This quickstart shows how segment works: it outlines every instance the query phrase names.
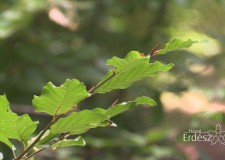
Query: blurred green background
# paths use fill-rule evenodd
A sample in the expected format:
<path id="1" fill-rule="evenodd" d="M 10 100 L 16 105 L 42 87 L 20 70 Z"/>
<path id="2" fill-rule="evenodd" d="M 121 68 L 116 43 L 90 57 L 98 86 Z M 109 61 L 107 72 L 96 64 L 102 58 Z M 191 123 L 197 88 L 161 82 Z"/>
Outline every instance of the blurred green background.
<path id="1" fill-rule="evenodd" d="M 57 151 L 45 151 L 35 159 L 48 160 L 163 160 L 220 160 L 225 159 L 224 145 L 219 143 L 212 145 L 208 142 L 194 142 L 184 143 L 182 139 L 183 133 L 189 129 L 214 130 L 217 123 L 221 124 L 225 131 L 225 77 L 224 73 L 225 67 L 225 0 L 105 0 L 99 0 L 93 1 L 85 0 L 8 0 L 0 2 L 0 94 L 5 93 L 12 104 L 14 110 L 20 114 L 24 112 L 30 112 L 33 118 L 42 122 L 43 126 L 39 126 L 39 131 L 49 121 L 48 117 L 33 114 L 29 109 L 34 94 L 39 95 L 43 86 L 51 80 L 56 86 L 64 82 L 66 78 L 76 78 L 85 83 L 89 88 L 98 82 L 108 69 L 105 65 L 105 61 L 115 55 L 122 58 L 131 50 L 137 50 L 147 54 L 156 45 L 161 42 L 165 43 L 175 38 L 196 40 L 200 42 L 189 49 L 173 52 L 166 55 L 156 56 L 153 60 L 159 60 L 165 63 L 174 63 L 175 67 L 169 72 L 160 74 L 153 78 L 143 80 L 126 90 L 112 92 L 105 95 L 96 95 L 89 100 L 82 103 L 80 109 L 90 109 L 96 107 L 108 108 L 118 97 L 120 102 L 133 99 L 138 96 L 146 95 L 154 99 L 159 103 L 156 107 L 149 109 L 143 107 L 135 109 L 113 119 L 118 124 L 118 128 L 98 128 L 87 133 L 83 136 L 87 141 L 87 146 L 83 148 L 78 147 L 61 149 Z M 0 151 L 5 154 L 5 159 L 12 159 L 10 150 L 0 143 Z"/>

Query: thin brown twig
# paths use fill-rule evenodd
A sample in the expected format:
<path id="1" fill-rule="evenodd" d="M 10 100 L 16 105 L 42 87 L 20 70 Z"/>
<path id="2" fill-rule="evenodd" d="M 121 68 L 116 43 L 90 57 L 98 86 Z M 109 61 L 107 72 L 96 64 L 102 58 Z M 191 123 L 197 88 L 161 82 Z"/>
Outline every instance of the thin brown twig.
<path id="1" fill-rule="evenodd" d="M 92 94 L 100 87 L 105 84 L 105 83 L 111 79 L 116 75 L 115 71 L 113 71 L 113 74 L 105 80 L 104 81 L 97 85 L 92 87 L 88 92 L 91 94 Z"/>
<path id="2" fill-rule="evenodd" d="M 61 115 L 57 115 L 57 116 L 55 115 L 52 120 L 45 128 L 36 139 L 33 143 L 24 150 L 19 156 L 14 159 L 15 160 L 19 160 L 23 158 L 24 158 L 25 155 L 39 142 L 42 137 L 51 126 L 59 119 Z M 92 87 L 88 92 L 91 94 L 93 94 L 95 91 L 97 89 L 103 85 L 108 81 L 113 78 L 116 74 L 114 70 L 113 73 L 113 74 L 105 80 L 99 84 L 95 86 Z M 24 159 L 27 160 L 29 158 L 30 158 L 34 156 L 40 152 L 46 149 L 47 148 L 43 148 L 33 153 Z M 64 133 L 59 140 L 59 141 L 64 139 L 65 138 L 70 134 L 68 133 Z"/>
<path id="3" fill-rule="evenodd" d="M 40 152 L 50 147 L 46 147 L 44 148 L 43 148 L 33 153 L 25 158 L 24 160 L 29 160 L 27 159 L 31 158 L 36 155 Z M 65 133 L 56 141 L 52 143 L 49 144 L 52 145 L 58 142 L 63 140 L 69 136 L 69 135 L 68 131 L 67 133 Z"/>
<path id="4" fill-rule="evenodd" d="M 117 104 L 117 103 L 119 99 L 117 99 L 111 104 L 110 108 L 111 107 Z"/>
<path id="5" fill-rule="evenodd" d="M 95 85 L 91 87 L 88 91 L 90 93 L 95 89 L 96 85 Z"/>
<path id="6" fill-rule="evenodd" d="M 69 136 L 69 132 L 65 132 L 67 133 L 62 134 L 62 136 L 61 136 L 59 141 L 60 141 L 68 137 Z"/>
<path id="7" fill-rule="evenodd" d="M 47 148 L 43 148 L 33 153 L 25 158 L 23 159 L 25 160 L 29 160 L 27 159 L 31 158 L 40 152 L 46 149 Z"/>
<path id="8" fill-rule="evenodd" d="M 154 56 L 158 53 L 158 49 L 162 43 L 161 42 L 159 43 L 152 49 L 148 55 L 153 56 Z"/>
<path id="9" fill-rule="evenodd" d="M 14 158 L 14 160 L 19 160 L 23 158 L 24 158 L 25 155 L 39 142 L 42 137 L 51 126 L 59 119 L 61 115 L 56 115 L 58 110 L 57 109 L 55 116 L 54 114 L 53 118 L 45 128 L 34 141 L 34 142 L 27 147 L 20 155 Z M 91 94 L 93 94 L 95 91 L 97 89 L 107 82 L 108 81 L 115 76 L 116 73 L 113 70 L 113 74 L 105 80 L 104 81 L 97 85 L 92 87 L 88 92 Z M 43 148 L 33 153 L 24 159 L 26 160 L 34 156 L 40 152 L 46 149 L 47 148 Z M 65 138 L 70 134 L 66 133 L 64 134 L 63 134 L 59 140 L 59 141 L 64 139 Z"/>
<path id="10" fill-rule="evenodd" d="M 32 144 L 25 149 L 19 156 L 14 159 L 15 160 L 19 160 L 23 158 L 35 145 L 39 142 L 42 137 L 51 126 L 59 119 L 61 115 L 56 115 L 58 116 L 54 117 L 53 118 L 45 128 L 35 140 Z"/>

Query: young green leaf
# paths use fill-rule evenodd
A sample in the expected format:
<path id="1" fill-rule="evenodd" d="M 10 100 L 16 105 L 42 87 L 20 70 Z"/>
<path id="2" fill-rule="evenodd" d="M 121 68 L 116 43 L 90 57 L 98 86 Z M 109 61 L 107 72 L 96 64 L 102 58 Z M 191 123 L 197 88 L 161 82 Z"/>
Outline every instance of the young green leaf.
<path id="1" fill-rule="evenodd" d="M 124 102 L 111 107 L 107 110 L 106 111 L 106 116 L 109 118 L 113 117 L 134 107 L 138 105 L 144 105 L 155 106 L 156 104 L 156 103 L 153 99 L 143 96 L 144 97 L 139 97 L 134 100 L 135 101 Z"/>
<path id="2" fill-rule="evenodd" d="M 13 145 L 8 139 L 7 137 L 6 139 L 6 136 L 0 133 L 0 142 L 2 142 L 8 146 L 12 149 Z"/>
<path id="3" fill-rule="evenodd" d="M 52 145 L 51 146 L 52 149 L 54 150 L 58 148 L 64 147 L 75 146 L 85 146 L 86 143 L 84 139 L 80 136 L 74 139 L 65 139 L 58 142 Z"/>
<path id="4" fill-rule="evenodd" d="M 54 134 L 59 133 L 63 133 L 70 132 L 70 134 L 79 134 L 83 133 L 92 128 L 96 128 L 97 127 L 108 118 L 103 114 L 104 110 L 96 109 L 93 110 L 84 110 L 79 112 L 75 112 L 64 118 L 59 119 L 53 126 L 52 124 L 50 131 Z"/>
<path id="5" fill-rule="evenodd" d="M 188 41 L 183 41 L 179 39 L 175 39 L 165 45 L 165 48 L 163 49 L 158 50 L 158 54 L 164 54 L 168 52 L 173 51 L 178 49 L 187 48 L 191 46 L 195 43 L 199 43 L 197 41 L 193 41 L 190 39 L 186 40 Z"/>
<path id="6" fill-rule="evenodd" d="M 143 96 L 141 97 L 137 97 L 135 100 L 135 101 L 137 105 L 142 104 L 146 104 L 150 106 L 155 106 L 157 103 L 152 99 L 148 97 Z"/>
<path id="7" fill-rule="evenodd" d="M 127 56 L 123 59 L 119 58 L 115 56 L 110 59 L 107 60 L 106 65 L 109 65 L 114 66 L 114 67 L 118 72 L 123 71 L 125 71 L 133 68 L 144 63 L 149 63 L 149 58 L 151 57 L 145 57 L 141 56 L 141 54 L 137 51 L 133 51 L 129 52 Z"/>
<path id="8" fill-rule="evenodd" d="M 17 117 L 17 118 L 15 122 L 15 128 L 17 132 L 17 133 L 19 136 L 20 140 L 24 140 L 26 141 L 28 140 L 30 135 L 36 130 L 37 126 L 40 123 L 38 122 L 33 122 L 31 118 L 30 119 L 29 115 L 25 114 L 26 115 L 18 116 Z"/>
<path id="9" fill-rule="evenodd" d="M 123 60 L 119 60 L 119 59 L 114 57 L 114 58 L 109 61 L 108 64 L 113 65 L 114 65 L 115 69 L 116 70 L 110 70 L 106 75 L 99 83 L 97 86 L 101 84 L 103 84 L 95 90 L 95 93 L 105 93 L 115 89 L 123 89 L 127 88 L 133 84 L 134 82 L 150 76 L 155 76 L 158 72 L 162 71 L 166 71 L 172 68 L 173 64 L 164 65 L 157 61 L 153 63 L 149 63 L 149 58 L 145 57 L 140 57 L 136 59 L 133 59 L 132 53 L 133 54 L 137 55 L 136 52 L 132 52 Z M 116 74 L 113 76 L 107 81 L 105 80 L 108 79 L 112 74 Z M 125 62 L 124 65 L 120 62 Z M 102 82 L 106 81 L 105 83 Z"/>
<path id="10" fill-rule="evenodd" d="M 96 108 L 92 110 L 85 110 L 78 112 L 73 113 L 71 114 L 67 117 L 59 119 L 51 128 L 50 130 L 52 134 L 63 133 L 69 132 L 71 135 L 75 135 L 83 133 L 89 130 L 90 129 L 102 126 L 110 126 L 109 120 L 110 118 L 130 109 L 137 105 L 142 104 L 151 106 L 156 105 L 155 101 L 147 97 L 140 97 L 132 101 L 128 102 L 124 102 L 120 104 L 113 106 L 106 110 L 100 108 Z"/>
<path id="11" fill-rule="evenodd" d="M 68 112 L 75 107 L 77 103 L 78 103 L 82 100 L 88 97 L 89 95 L 84 84 L 79 82 L 78 80 L 74 79 L 72 80 L 68 79 L 59 87 L 54 86 L 51 82 L 47 83 L 47 85 L 43 87 L 42 93 L 41 96 L 34 96 L 33 100 L 32 102 L 36 109 L 36 112 L 45 112 L 51 115 L 56 115 L 63 114 Z"/>
<path id="12" fill-rule="evenodd" d="M 47 130 L 35 147 L 40 148 L 39 146 L 47 144 L 51 142 L 51 141 L 55 141 L 53 140 L 58 136 L 60 135 L 56 134 L 53 134 L 49 131 L 51 130 Z M 31 144 L 39 135 L 39 134 L 35 137 L 31 139 L 33 140 L 29 142 Z"/>
<path id="13" fill-rule="evenodd" d="M 26 141 L 28 140 L 30 135 L 35 131 L 38 123 L 36 120 L 36 122 L 32 121 L 30 117 L 26 114 L 21 116 L 19 116 L 11 111 L 9 105 L 8 101 L 5 95 L 1 96 L 0 97 L 0 111 L 1 109 L 0 116 L 0 141 L 1 141 L 6 144 L 11 148 L 12 148 L 12 144 L 8 139 L 12 138 L 21 141 Z"/>
<path id="14" fill-rule="evenodd" d="M 142 79 L 146 77 L 150 77 L 161 71 L 166 71 L 172 68 L 173 64 L 164 65 L 159 62 L 156 61 L 155 63 L 149 63 L 150 59 L 150 56 L 142 56 L 140 52 L 134 51 L 130 51 L 124 59 L 121 59 L 117 57 L 112 58 L 107 61 L 107 65 L 111 65 L 114 66 L 114 69 L 110 70 L 103 78 L 98 84 L 94 92 L 97 93 L 105 93 L 115 89 L 123 89 L 127 88 L 133 84 L 134 82 Z M 170 51 L 176 50 L 178 49 L 190 47 L 192 44 L 197 43 L 197 41 L 187 40 L 188 41 L 183 41 L 178 39 L 174 39 L 171 43 L 167 43 L 165 48 L 157 51 L 158 54 L 164 54 Z"/>
<path id="15" fill-rule="evenodd" d="M 0 112 L 3 112 L 10 111 L 9 103 L 6 97 L 6 95 L 1 95 L 0 98 Z"/>

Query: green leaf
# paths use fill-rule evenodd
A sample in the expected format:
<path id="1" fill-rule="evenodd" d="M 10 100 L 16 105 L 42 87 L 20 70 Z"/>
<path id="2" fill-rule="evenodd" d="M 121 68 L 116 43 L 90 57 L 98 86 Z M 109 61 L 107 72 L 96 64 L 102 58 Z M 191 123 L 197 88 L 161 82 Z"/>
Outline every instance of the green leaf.
<path id="1" fill-rule="evenodd" d="M 12 112 L 1 112 L 0 115 L 0 135 L 5 136 L 3 137 L 9 138 L 20 139 L 19 135 L 17 133 L 16 126 L 16 122 L 18 118 L 16 114 Z"/>
<path id="2" fill-rule="evenodd" d="M 187 48 L 191 46 L 195 43 L 199 43 L 197 41 L 193 41 L 190 39 L 186 40 L 188 41 L 183 41 L 179 39 L 175 39 L 165 45 L 165 48 L 163 49 L 158 50 L 158 54 L 164 54 L 168 52 L 173 51 L 178 49 Z"/>
<path id="3" fill-rule="evenodd" d="M 108 60 L 107 60 L 106 64 L 109 65 L 113 66 L 119 71 L 125 71 L 137 66 L 143 63 L 149 63 L 149 58 L 151 57 L 142 57 L 138 51 L 133 51 L 129 52 L 127 56 L 123 59 L 121 59 L 117 57 L 115 57 L 115 56 Z"/>
<path id="4" fill-rule="evenodd" d="M 0 97 L 0 103 L 1 101 L 0 106 L 0 112 L 10 111 L 8 110 L 10 110 L 9 103 L 5 95 L 1 96 Z"/>
<path id="5" fill-rule="evenodd" d="M 79 134 L 83 133 L 92 128 L 95 128 L 99 126 L 103 122 L 108 118 L 105 116 L 105 112 L 103 109 L 97 108 L 93 110 L 84 110 L 79 112 L 75 112 L 64 118 L 59 119 L 55 124 L 51 126 L 51 132 L 54 134 L 59 133 L 63 133 L 70 132 L 70 134 Z"/>
<path id="6" fill-rule="evenodd" d="M 19 116 L 11 111 L 9 105 L 8 101 L 5 95 L 1 96 L 0 97 L 0 111 L 1 109 L 0 116 L 0 141 L 1 141 L 6 144 L 11 148 L 12 148 L 12 144 L 8 139 L 12 138 L 21 141 L 26 141 L 28 140 L 30 135 L 35 131 L 38 123 L 36 120 L 36 122 L 32 121 L 30 117 L 26 114 L 21 116 Z"/>
<path id="7" fill-rule="evenodd" d="M 52 149 L 54 150 L 61 147 L 77 146 L 85 146 L 86 143 L 84 139 L 80 136 L 75 139 L 65 139 L 56 143 L 52 145 L 51 146 Z"/>
<path id="8" fill-rule="evenodd" d="M 47 85 L 43 87 L 42 93 L 41 96 L 34 96 L 33 100 L 32 102 L 36 109 L 36 112 L 45 112 L 51 115 L 63 114 L 68 112 L 72 109 L 82 100 L 88 97 L 89 95 L 84 84 L 79 82 L 78 80 L 74 79 L 73 80 L 67 79 L 65 83 L 59 87 L 54 86 L 51 82 L 47 83 Z"/>
<path id="9" fill-rule="evenodd" d="M 49 131 L 51 130 L 47 130 L 38 142 L 34 147 L 38 149 L 48 148 L 52 145 L 51 144 L 57 143 L 55 142 L 59 141 L 59 139 L 60 135 L 58 134 L 53 134 Z M 28 146 L 30 145 L 40 136 L 41 132 L 39 134 L 34 137 L 33 137 L 29 140 L 27 144 L 28 144 Z"/>
<path id="10" fill-rule="evenodd" d="M 33 122 L 31 118 L 30 119 L 29 115 L 25 114 L 25 115 L 20 116 L 16 116 L 18 117 L 15 123 L 16 125 L 15 130 L 16 128 L 17 133 L 19 136 L 20 140 L 24 140 L 27 141 L 29 138 L 30 134 L 31 134 L 36 130 L 37 124 L 40 122 Z"/>
<path id="11" fill-rule="evenodd" d="M 134 100 L 135 101 L 124 102 L 116 105 L 109 108 L 106 112 L 107 117 L 110 118 L 122 113 L 123 112 L 124 112 L 132 108 L 137 105 L 143 104 L 144 105 L 155 106 L 156 104 L 156 102 L 150 98 L 146 97 L 142 96 L 144 97 L 139 97 Z"/>
<path id="12" fill-rule="evenodd" d="M 136 102 L 137 105 L 142 104 L 146 104 L 150 106 L 155 106 L 157 103 L 152 99 L 148 97 L 143 96 L 141 97 L 136 98 L 135 102 Z"/>
<path id="13" fill-rule="evenodd" d="M 52 134 L 63 133 L 69 132 L 72 135 L 80 134 L 85 132 L 89 130 L 90 129 L 98 127 L 112 126 L 112 125 L 109 120 L 110 118 L 130 109 L 137 105 L 142 104 L 148 105 L 152 106 L 157 104 L 156 103 L 155 101 L 147 97 L 140 97 L 136 99 L 136 100 L 128 102 L 124 102 L 111 107 L 109 109 L 105 110 L 101 108 L 96 108 L 92 110 L 85 110 L 78 112 L 77 112 L 71 114 L 67 117 L 59 119 L 54 125 L 52 125 L 50 130 Z"/>
<path id="14" fill-rule="evenodd" d="M 146 77 L 148 77 L 155 76 L 158 72 L 162 71 L 166 71 L 172 68 L 173 64 L 164 65 L 157 61 L 154 63 L 149 63 L 150 61 L 150 56 L 141 56 L 140 52 L 134 51 L 130 51 L 124 59 L 121 59 L 117 57 L 114 57 L 108 60 L 106 64 L 114 66 L 114 69 L 110 70 L 102 79 L 98 84 L 96 90 L 93 92 L 98 93 L 105 93 L 115 89 L 123 89 L 127 88 L 133 84 L 134 82 L 142 79 Z M 167 52 L 179 49 L 190 47 L 192 44 L 197 43 L 197 41 L 193 41 L 190 39 L 186 41 L 184 41 L 177 39 L 175 39 L 171 42 L 166 44 L 166 46 L 164 49 L 158 50 L 158 54 L 164 54 Z"/>
<path id="15" fill-rule="evenodd" d="M 37 125 L 40 122 L 33 122 L 30 117 L 26 114 L 21 116 L 17 116 L 15 113 L 11 112 L 11 113 L 0 114 L 1 118 L 0 123 L 1 128 L 0 129 L 1 134 L 5 135 L 5 137 L 9 138 L 13 138 L 18 140 L 21 141 L 27 141 L 29 137 L 36 129 Z"/>
<path id="16" fill-rule="evenodd" d="M 134 82 L 150 76 L 155 76 L 158 72 L 162 71 L 166 71 L 172 68 L 173 64 L 164 65 L 157 61 L 153 63 L 149 63 L 150 57 L 142 57 L 139 52 L 135 51 L 132 51 L 128 53 L 128 55 L 123 59 L 122 59 L 115 57 L 112 58 L 107 61 L 107 65 L 113 65 L 114 69 L 110 70 L 102 80 L 98 83 L 98 87 L 95 91 L 95 93 L 105 93 L 115 89 L 123 89 L 127 88 L 133 84 Z"/>
<path id="17" fill-rule="evenodd" d="M 9 138 L 7 138 L 3 135 L 0 133 L 0 141 L 2 142 L 8 146 L 12 149 L 13 145 L 8 139 Z"/>
<path id="18" fill-rule="evenodd" d="M 54 140 L 58 135 L 59 134 L 53 134 L 49 131 L 51 130 L 47 130 L 43 136 L 42 136 L 41 140 L 37 143 L 36 147 L 42 145 L 46 144 Z M 35 140 L 39 135 L 38 135 L 33 139 Z M 31 143 L 34 141 L 29 142 Z"/>

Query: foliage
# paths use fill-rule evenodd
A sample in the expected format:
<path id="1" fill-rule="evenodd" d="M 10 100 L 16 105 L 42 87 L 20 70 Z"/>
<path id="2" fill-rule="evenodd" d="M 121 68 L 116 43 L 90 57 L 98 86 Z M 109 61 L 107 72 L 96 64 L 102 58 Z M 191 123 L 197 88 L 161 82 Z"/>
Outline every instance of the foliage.
<path id="1" fill-rule="evenodd" d="M 158 50 L 158 54 L 164 54 L 170 51 L 176 50 L 177 49 L 186 48 L 190 47 L 193 43 L 197 43 L 197 41 L 193 41 L 190 39 L 184 42 L 184 41 L 177 39 L 175 39 L 169 43 L 167 43 L 165 48 L 163 49 Z"/>
<path id="2" fill-rule="evenodd" d="M 86 141 L 80 136 L 75 139 L 68 138 L 69 136 L 82 134 L 93 128 L 115 126 L 117 125 L 111 121 L 111 118 L 128 110 L 137 105 L 145 105 L 152 106 L 157 105 L 155 101 L 145 96 L 139 97 L 132 101 L 124 102 L 118 104 L 114 103 L 107 109 L 97 108 L 89 110 L 74 111 L 82 100 L 86 99 L 97 93 L 101 93 L 102 94 L 117 89 L 123 89 L 127 88 L 135 82 L 144 78 L 154 76 L 159 72 L 168 70 L 172 68 L 172 64 L 165 65 L 159 62 L 150 63 L 150 55 L 144 56 L 136 51 L 130 51 L 124 59 L 122 59 L 115 57 L 107 61 L 107 65 L 112 65 L 114 68 L 109 71 L 96 86 L 94 86 L 88 91 L 83 83 L 80 82 L 76 79 L 67 79 L 63 84 L 58 87 L 54 86 L 51 82 L 47 83 L 43 88 L 40 96 L 34 96 L 33 101 L 33 105 L 35 108 L 36 112 L 44 112 L 50 115 L 52 119 L 42 131 L 37 136 L 32 138 L 34 132 L 39 122 L 30 120 L 32 119 L 27 114 L 19 116 L 10 110 L 9 103 L 5 95 L 0 96 L 0 109 L 1 113 L 0 124 L 0 140 L 11 148 L 14 153 L 16 150 L 15 146 L 11 143 L 10 139 L 16 139 L 24 145 L 24 151 L 18 155 L 14 157 L 15 160 L 32 158 L 38 153 L 48 148 L 56 149 L 61 147 L 74 146 L 84 146 Z M 193 43 L 195 42 L 188 40 L 187 42 L 177 43 L 167 44 L 166 49 L 169 45 L 173 45 L 173 49 L 184 47 L 188 47 L 184 43 Z M 167 50 L 171 51 L 172 49 Z"/>
<path id="3" fill-rule="evenodd" d="M 204 117 L 189 112 L 198 108 L 200 104 L 196 96 L 196 101 L 190 100 L 196 107 L 185 101 L 176 109 L 171 107 L 178 105 L 177 100 L 181 98 L 183 94 L 198 90 L 202 92 L 209 103 L 218 104 L 224 105 L 225 93 L 224 87 L 225 53 L 225 23 L 224 19 L 225 11 L 225 0 L 219 0 L 214 1 L 208 0 L 191 1 L 187 0 L 176 0 L 172 1 L 164 0 L 133 0 L 129 1 L 113 0 L 84 1 L 76 0 L 71 1 L 65 0 L 60 1 L 56 0 L 9 0 L 0 2 L 1 15 L 0 28 L 0 92 L 7 95 L 7 99 L 11 102 L 11 110 L 19 115 L 28 113 L 33 121 L 41 120 L 36 133 L 49 122 L 49 117 L 41 113 L 35 113 L 31 106 L 33 95 L 40 95 L 41 89 L 49 80 L 57 87 L 67 79 L 77 78 L 89 88 L 94 84 L 98 83 L 100 78 L 104 76 L 109 67 L 104 65 L 105 60 L 114 56 L 123 57 L 131 49 L 146 53 L 158 43 L 165 43 L 175 38 L 196 40 L 203 43 L 195 45 L 189 49 L 173 51 L 172 56 L 167 54 L 152 58 L 152 62 L 157 60 L 166 64 L 172 63 L 176 66 L 168 72 L 164 72 L 155 77 L 147 78 L 136 83 L 137 85 L 125 90 L 119 90 L 105 94 L 93 96 L 87 100 L 81 102 L 79 107 L 83 109 L 93 109 L 93 106 L 102 107 L 106 110 L 108 105 L 118 98 L 125 101 L 133 100 L 137 97 L 145 95 L 154 99 L 158 105 L 150 110 L 145 109 L 141 110 L 135 109 L 112 119 L 121 127 L 107 129 L 101 128 L 91 130 L 88 134 L 91 138 L 84 137 L 88 142 L 85 148 L 77 147 L 63 148 L 53 152 L 46 150 L 37 156 L 37 159 L 53 159 L 62 160 L 76 159 L 83 160 L 87 159 L 96 160 L 122 160 L 126 159 L 137 160 L 156 159 L 154 154 L 160 154 L 164 147 L 172 148 L 188 158 L 189 154 L 176 148 L 178 144 L 186 145 L 176 139 L 176 135 L 181 135 L 183 131 L 190 128 L 203 129 L 209 127 L 213 128 L 218 123 L 225 125 L 223 109 L 216 113 L 208 113 L 217 108 L 213 105 L 210 110 L 205 106 L 201 108 L 204 113 Z M 217 147 L 209 146 L 210 150 L 198 146 L 198 155 L 205 154 L 203 159 L 221 159 L 209 156 L 222 150 Z M 153 142 L 145 136 L 153 131 L 160 130 L 167 135 Z M 12 160 L 12 155 L 9 147 L 0 142 L 0 150 L 4 155 L 4 160 Z M 169 159 L 185 159 L 177 157 L 177 153 L 171 152 Z M 139 137 L 147 138 L 145 146 L 138 146 L 142 142 Z M 175 95 L 164 100 L 164 94 L 169 92 Z M 17 153 L 22 152 L 23 146 L 16 145 Z M 151 146 L 155 146 L 159 149 L 151 150 Z M 171 108 L 168 108 L 169 100 Z M 160 159 L 169 158 L 164 156 Z M 223 155 L 218 157 L 224 157 L 224 151 Z"/>

